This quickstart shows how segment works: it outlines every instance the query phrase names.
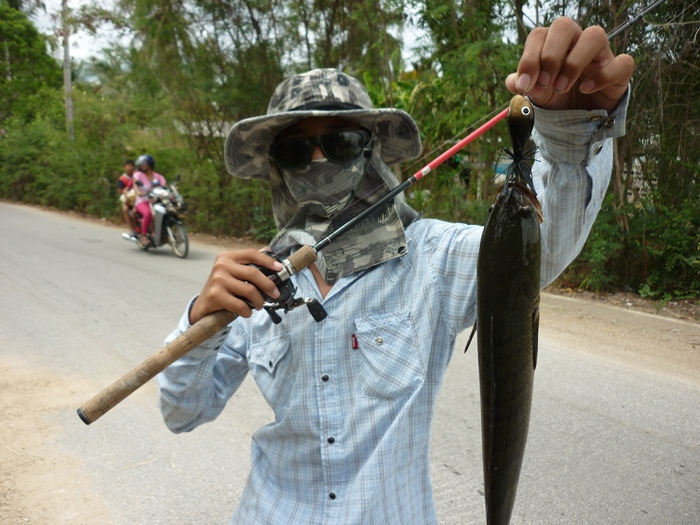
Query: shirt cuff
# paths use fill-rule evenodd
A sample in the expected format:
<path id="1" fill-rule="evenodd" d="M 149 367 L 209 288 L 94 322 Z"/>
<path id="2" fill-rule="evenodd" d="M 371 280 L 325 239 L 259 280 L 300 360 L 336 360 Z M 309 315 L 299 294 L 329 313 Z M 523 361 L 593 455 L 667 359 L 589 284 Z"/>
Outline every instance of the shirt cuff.
<path id="1" fill-rule="evenodd" d="M 190 351 L 187 355 L 194 357 L 204 358 L 214 353 L 219 351 L 221 347 L 224 343 L 230 331 L 230 325 L 227 326 Z M 165 342 L 166 345 L 179 336 L 185 333 L 191 326 L 189 320 L 189 314 L 194 303 L 199 296 L 195 296 L 189 303 L 176 328 L 168 337 Z"/>
<path id="2" fill-rule="evenodd" d="M 542 157 L 553 163 L 586 164 L 603 150 L 603 142 L 607 139 L 625 135 L 626 115 L 630 89 L 629 88 L 614 110 L 609 114 L 604 110 L 548 110 L 534 106 L 535 112 L 535 128 L 533 134 L 533 138 L 539 147 Z"/>

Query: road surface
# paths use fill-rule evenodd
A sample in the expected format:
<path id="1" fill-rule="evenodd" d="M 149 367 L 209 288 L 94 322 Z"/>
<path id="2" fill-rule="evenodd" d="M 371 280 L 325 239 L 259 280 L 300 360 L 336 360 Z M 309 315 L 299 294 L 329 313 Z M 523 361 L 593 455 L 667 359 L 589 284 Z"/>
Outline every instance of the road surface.
<path id="1" fill-rule="evenodd" d="M 176 322 L 190 297 L 199 291 L 219 248 L 193 243 L 188 259 L 177 259 L 168 248 L 145 253 L 120 238 L 120 229 L 33 208 L 0 203 L 0 411 L 0 524 L 226 524 L 247 479 L 251 433 L 273 416 L 249 378 L 218 420 L 183 436 L 169 433 L 159 417 L 156 386 L 151 382 L 92 425 L 86 427 L 76 415 L 75 408 L 157 350 Z M 545 293 L 542 302 L 540 346 L 530 433 L 512 524 L 654 524 L 697 525 L 700 514 L 700 325 Z M 476 348 L 463 355 L 466 334 L 462 335 L 447 373 L 435 416 L 431 457 L 435 500 L 440 524 L 484 524 Z"/>

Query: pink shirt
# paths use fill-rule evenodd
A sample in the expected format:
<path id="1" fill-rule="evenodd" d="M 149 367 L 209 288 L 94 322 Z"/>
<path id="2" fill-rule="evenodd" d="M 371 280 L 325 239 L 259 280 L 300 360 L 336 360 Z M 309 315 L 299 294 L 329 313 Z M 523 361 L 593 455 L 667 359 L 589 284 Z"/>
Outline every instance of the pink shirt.
<path id="1" fill-rule="evenodd" d="M 136 206 L 142 202 L 148 202 L 146 195 L 153 185 L 153 181 L 157 180 L 161 186 L 165 187 L 167 184 L 165 178 L 158 173 L 152 171 L 152 177 L 150 180 L 147 175 L 140 171 L 136 171 L 133 177 L 135 181 L 139 181 L 143 183 L 143 187 L 134 183 L 134 188 L 136 188 L 138 194 L 135 202 Z"/>

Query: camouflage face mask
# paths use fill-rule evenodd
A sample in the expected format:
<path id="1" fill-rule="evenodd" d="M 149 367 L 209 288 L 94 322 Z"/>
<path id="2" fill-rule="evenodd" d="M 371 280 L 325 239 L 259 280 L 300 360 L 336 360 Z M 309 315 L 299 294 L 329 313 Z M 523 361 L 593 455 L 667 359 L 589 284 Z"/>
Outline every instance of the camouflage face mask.
<path id="1" fill-rule="evenodd" d="M 367 269 L 405 254 L 407 248 L 404 228 L 419 216 L 405 202 L 402 195 L 398 195 L 394 200 L 343 234 L 320 253 L 315 264 L 328 284 L 334 284 L 344 276 Z M 364 176 L 360 178 L 355 194 L 346 206 L 334 213 L 330 219 L 319 215 L 319 206 L 314 204 L 303 206 L 298 206 L 288 187 L 280 180 L 281 185 L 273 185 L 273 201 L 280 219 L 282 210 L 296 212 L 285 217 L 283 226 L 270 244 L 274 252 L 286 256 L 299 245 L 312 245 L 324 238 L 350 219 L 365 209 L 398 183 L 388 166 L 379 159 L 375 151 L 370 159 Z M 338 164 L 326 163 L 338 170 Z"/>
<path id="2" fill-rule="evenodd" d="M 366 170 L 367 162 L 364 156 L 342 165 L 331 162 L 324 158 L 314 160 L 309 164 L 301 168 L 290 170 L 281 170 L 282 176 L 290 192 L 300 207 L 309 207 L 313 214 L 320 217 L 329 218 L 346 207 L 352 198 Z"/>

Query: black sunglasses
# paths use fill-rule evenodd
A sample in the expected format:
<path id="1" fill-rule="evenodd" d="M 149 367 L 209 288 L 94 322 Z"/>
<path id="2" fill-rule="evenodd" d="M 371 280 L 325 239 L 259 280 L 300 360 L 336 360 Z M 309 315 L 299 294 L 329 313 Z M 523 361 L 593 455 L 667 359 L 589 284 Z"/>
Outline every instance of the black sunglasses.
<path id="1" fill-rule="evenodd" d="M 315 146 L 318 145 L 325 156 L 330 161 L 336 163 L 344 163 L 355 160 L 360 157 L 364 149 L 370 142 L 371 134 L 365 130 L 343 130 L 312 137 L 304 137 L 275 140 L 270 147 L 270 152 L 273 162 L 281 169 L 295 169 L 305 166 L 311 162 Z"/>

